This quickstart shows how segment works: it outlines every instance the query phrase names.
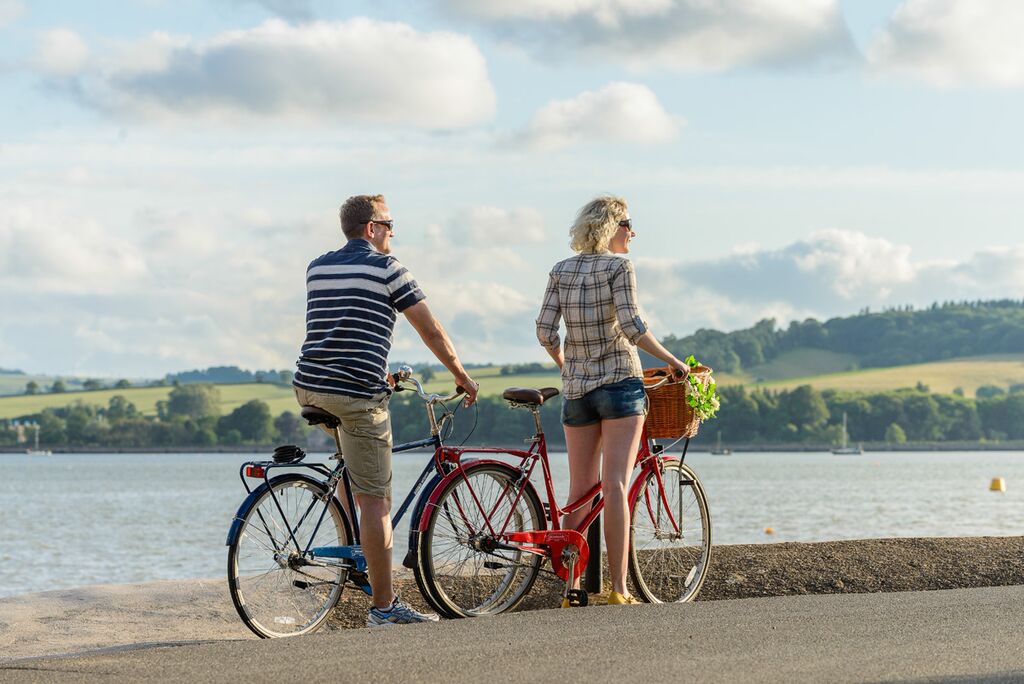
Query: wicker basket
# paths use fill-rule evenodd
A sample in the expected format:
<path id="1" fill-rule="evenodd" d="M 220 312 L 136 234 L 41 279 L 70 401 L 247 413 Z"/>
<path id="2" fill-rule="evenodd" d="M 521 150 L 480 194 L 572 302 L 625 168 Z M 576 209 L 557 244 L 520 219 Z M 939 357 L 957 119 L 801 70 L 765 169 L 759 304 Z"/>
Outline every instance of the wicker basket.
<path id="1" fill-rule="evenodd" d="M 697 434 L 700 424 L 693 409 L 687 402 L 686 394 L 690 383 L 673 380 L 659 388 L 647 391 L 649 406 L 646 423 L 649 438 L 664 439 L 691 438 Z M 644 381 L 649 384 L 668 376 L 673 370 L 669 367 L 647 369 L 644 372 Z M 697 366 L 690 371 L 692 376 L 703 376 L 705 382 L 709 380 L 712 371 L 709 367 Z"/>

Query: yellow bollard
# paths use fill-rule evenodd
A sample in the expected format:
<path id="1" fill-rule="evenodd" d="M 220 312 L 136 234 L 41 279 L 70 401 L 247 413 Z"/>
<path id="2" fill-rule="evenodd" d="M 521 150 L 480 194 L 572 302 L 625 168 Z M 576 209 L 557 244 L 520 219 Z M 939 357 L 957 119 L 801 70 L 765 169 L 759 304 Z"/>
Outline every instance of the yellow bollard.
<path id="1" fill-rule="evenodd" d="M 991 480 L 990 487 L 990 491 L 997 492 L 1006 492 L 1006 487 L 1004 478 L 1000 477 L 996 477 Z"/>
<path id="2" fill-rule="evenodd" d="M 774 534 L 774 528 L 770 527 L 766 527 L 764 531 L 765 535 L 770 535 Z"/>

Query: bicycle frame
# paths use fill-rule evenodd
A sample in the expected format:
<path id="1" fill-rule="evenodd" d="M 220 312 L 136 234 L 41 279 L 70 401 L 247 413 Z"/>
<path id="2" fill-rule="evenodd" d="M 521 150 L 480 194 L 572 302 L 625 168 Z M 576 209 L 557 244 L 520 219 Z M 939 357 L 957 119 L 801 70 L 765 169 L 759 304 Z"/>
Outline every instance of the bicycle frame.
<path id="1" fill-rule="evenodd" d="M 444 487 L 453 479 L 461 477 L 469 488 L 478 511 L 488 520 L 493 511 L 484 511 L 461 465 L 462 456 L 469 454 L 501 455 L 519 459 L 520 476 L 515 484 L 507 486 L 502 495 L 503 497 L 510 486 L 516 487 L 510 507 L 509 517 L 503 522 L 501 530 L 488 529 L 489 534 L 501 536 L 509 523 L 512 513 L 527 487 L 532 487 L 531 478 L 539 461 L 544 482 L 546 501 L 544 505 L 546 522 L 550 532 L 562 531 L 561 517 L 591 505 L 591 509 L 574 531 L 582 537 L 604 508 L 600 482 L 577 500 L 559 507 L 555 495 L 545 436 L 539 417 L 539 406 L 527 406 L 534 415 L 537 431 L 528 450 L 485 447 L 457 448 L 441 447 L 437 449 L 438 468 L 440 473 L 444 462 L 454 468 L 434 489 L 427 505 L 435 505 Z M 634 468 L 638 472 L 629 490 L 628 501 L 631 510 L 649 473 L 655 473 L 661 503 L 657 509 L 666 511 L 673 534 L 680 534 L 678 515 L 673 515 L 664 492 L 662 447 L 656 444 L 652 447 L 646 426 L 642 429 L 640 446 Z M 520 550 L 552 557 L 553 563 L 558 568 L 555 549 L 548 550 L 537 545 L 535 538 L 530 545 L 516 547 Z M 419 533 L 426 532 L 427 520 L 421 515 Z M 496 459 L 484 459 L 514 467 L 513 465 Z M 682 455 L 684 460 L 689 442 L 687 438 Z M 647 506 L 650 511 L 653 503 L 648 499 Z M 559 540 L 560 545 L 568 540 Z"/>
<path id="2" fill-rule="evenodd" d="M 248 495 L 236 515 L 228 534 L 227 545 L 230 545 L 239 532 L 242 511 L 246 510 L 251 499 L 264 488 L 269 490 L 274 504 L 283 520 L 288 520 L 270 482 L 270 471 L 281 468 L 311 470 L 321 477 L 320 483 L 326 485 L 332 496 L 339 483 L 343 484 L 346 501 L 344 507 L 352 535 L 352 546 L 359 546 L 361 542 L 358 513 L 351 490 L 349 477 L 342 453 L 339 428 L 334 428 L 333 434 L 338 449 L 333 457 L 339 461 L 332 469 L 321 463 L 279 463 L 275 461 L 251 461 L 240 464 L 239 475 Z M 407 452 L 424 447 L 432 447 L 433 454 L 392 518 L 392 528 L 397 527 L 433 471 L 436 482 L 451 469 L 437 455 L 444 450 L 442 435 L 444 418 L 440 424 L 433 410 L 434 400 L 429 400 L 426 405 L 431 433 L 431 437 L 400 444 L 392 448 L 393 453 Z M 300 555 L 307 556 L 310 552 L 312 542 L 324 520 L 328 510 L 328 499 L 322 499 L 323 505 L 306 548 L 301 548 L 294 534 L 311 514 L 317 501 L 312 501 L 293 526 L 289 523 L 288 535 L 292 544 Z M 267 530 L 277 552 L 283 551 L 270 533 L 268 523 L 258 511 L 261 522 Z M 247 477 L 264 480 L 256 490 L 250 487 Z M 416 382 L 422 396 L 422 387 Z M 316 478 L 310 477 L 310 481 L 317 482 Z"/>

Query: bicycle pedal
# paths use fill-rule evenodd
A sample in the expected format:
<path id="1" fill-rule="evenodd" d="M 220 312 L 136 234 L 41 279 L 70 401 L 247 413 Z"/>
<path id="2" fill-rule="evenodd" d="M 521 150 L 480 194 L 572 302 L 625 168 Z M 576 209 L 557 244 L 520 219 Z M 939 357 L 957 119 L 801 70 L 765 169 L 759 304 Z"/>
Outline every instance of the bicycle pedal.
<path id="1" fill-rule="evenodd" d="M 562 602 L 562 607 L 584 607 L 588 605 L 589 601 L 587 591 L 580 589 L 569 589 Z"/>
<path id="2" fill-rule="evenodd" d="M 365 572 L 357 571 L 351 571 L 349 574 L 349 580 L 358 588 L 368 595 L 372 597 L 372 588 L 368 580 L 368 578 Z"/>

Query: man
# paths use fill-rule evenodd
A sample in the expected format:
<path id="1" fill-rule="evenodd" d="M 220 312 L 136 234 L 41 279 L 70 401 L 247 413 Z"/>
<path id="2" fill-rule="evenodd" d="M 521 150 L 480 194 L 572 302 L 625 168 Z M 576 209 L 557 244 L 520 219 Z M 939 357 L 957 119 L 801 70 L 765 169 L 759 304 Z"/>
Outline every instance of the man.
<path id="1" fill-rule="evenodd" d="M 427 306 L 425 296 L 410 273 L 389 252 L 394 223 L 383 195 L 350 197 L 339 209 L 341 228 L 348 241 L 345 246 L 311 261 L 307 271 L 307 334 L 297 365 L 294 383 L 298 404 L 320 407 L 341 419 L 342 450 L 349 472 L 354 497 L 359 508 L 362 549 L 367 563 L 373 602 L 366 625 L 375 626 L 439 620 L 437 615 L 417 612 L 394 594 L 392 579 L 391 476 L 392 436 L 388 403 L 390 396 L 387 361 L 397 312 L 403 313 L 434 355 L 451 372 L 457 385 L 465 390 L 467 407 L 475 401 L 478 386 L 464 370 L 446 333 Z"/>

